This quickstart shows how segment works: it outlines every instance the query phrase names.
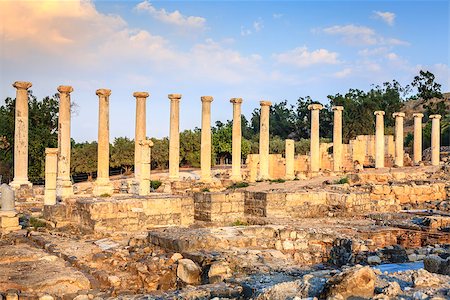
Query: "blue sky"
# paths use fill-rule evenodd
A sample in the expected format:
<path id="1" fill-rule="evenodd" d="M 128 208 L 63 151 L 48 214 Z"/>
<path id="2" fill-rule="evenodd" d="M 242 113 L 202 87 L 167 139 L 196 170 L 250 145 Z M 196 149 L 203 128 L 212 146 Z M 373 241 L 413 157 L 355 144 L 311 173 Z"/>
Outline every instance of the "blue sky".
<path id="1" fill-rule="evenodd" d="M 180 1 L 0 1 L 0 104 L 7 97 L 15 97 L 15 90 L 11 85 L 15 80 L 32 81 L 34 94 L 40 98 L 54 94 L 58 85 L 73 85 L 72 99 L 78 106 L 76 114 L 72 118 L 72 136 L 77 142 L 97 140 L 98 100 L 94 91 L 99 88 L 111 88 L 110 117 L 111 139 L 120 136 L 134 137 L 135 108 L 134 91 L 147 91 L 151 94 L 147 103 L 147 135 L 151 137 L 167 137 L 169 129 L 169 101 L 166 94 L 175 93 L 183 94 L 180 106 L 180 125 L 182 130 L 201 125 L 201 95 L 213 95 L 212 121 L 232 119 L 232 107 L 228 99 L 235 97 L 243 97 L 243 113 L 248 117 L 262 99 L 277 102 L 287 99 L 292 105 L 301 96 L 308 96 L 325 103 L 329 94 L 344 93 L 350 88 L 368 89 L 372 85 L 395 79 L 404 84 L 409 83 L 420 69 L 427 69 L 435 74 L 444 91 L 449 91 L 449 1 Z"/>

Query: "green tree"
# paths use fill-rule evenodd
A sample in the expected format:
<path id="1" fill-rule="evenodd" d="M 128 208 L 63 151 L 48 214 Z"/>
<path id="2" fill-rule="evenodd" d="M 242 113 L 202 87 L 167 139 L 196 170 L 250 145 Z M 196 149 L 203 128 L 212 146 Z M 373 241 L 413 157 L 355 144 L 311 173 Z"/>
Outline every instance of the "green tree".
<path id="1" fill-rule="evenodd" d="M 71 152 L 71 172 L 77 174 L 88 174 L 91 181 L 92 179 L 93 173 L 97 171 L 97 146 L 98 148 L 97 142 L 83 142 L 85 143 L 75 144 Z"/>
<path id="2" fill-rule="evenodd" d="M 151 162 L 153 170 L 154 169 L 167 169 L 169 164 L 169 140 L 166 136 L 165 138 L 161 139 L 152 138 L 154 145 L 152 149 L 151 158 Z"/>
<path id="3" fill-rule="evenodd" d="M 180 165 L 185 166 L 200 167 L 200 162 L 201 140 L 201 131 L 198 127 L 193 130 L 186 130 L 180 133 Z"/>
<path id="4" fill-rule="evenodd" d="M 435 82 L 435 76 L 432 72 L 420 70 L 419 75 L 415 76 L 413 82 L 410 84 L 417 89 L 417 94 L 412 98 L 421 98 L 427 100 L 434 98 L 442 98 L 441 88 L 441 84 Z"/>
<path id="5" fill-rule="evenodd" d="M 120 167 L 124 170 L 125 174 L 131 174 L 134 163 L 134 150 L 135 145 L 134 141 L 126 137 L 119 137 L 115 138 L 114 142 L 111 148 L 111 158 L 110 163 L 111 167 L 115 168 Z"/>

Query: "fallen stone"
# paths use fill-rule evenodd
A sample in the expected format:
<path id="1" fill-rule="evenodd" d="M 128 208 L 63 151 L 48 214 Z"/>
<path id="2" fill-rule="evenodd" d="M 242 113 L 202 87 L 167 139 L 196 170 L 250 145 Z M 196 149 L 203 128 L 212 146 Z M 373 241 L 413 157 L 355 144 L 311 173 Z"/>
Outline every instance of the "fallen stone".
<path id="1" fill-rule="evenodd" d="M 425 270 L 429 271 L 429 272 L 441 274 L 446 275 L 450 275 L 450 256 L 446 259 L 442 259 L 442 258 L 436 255 L 429 255 L 431 256 L 427 256 L 424 260 L 424 266 Z"/>
<path id="2" fill-rule="evenodd" d="M 376 256 L 369 256 L 367 259 L 368 264 L 371 265 L 376 265 L 381 264 L 381 260 L 380 257 L 375 255 Z"/>
<path id="3" fill-rule="evenodd" d="M 174 262 L 176 262 L 184 257 L 179 253 L 174 253 L 171 257 L 170 259 Z"/>
<path id="4" fill-rule="evenodd" d="M 371 267 L 365 266 L 367 267 L 355 266 L 357 267 L 350 268 L 330 278 L 326 284 L 321 296 L 323 298 L 335 297 L 339 294 L 345 299 L 352 297 L 358 297 L 369 298 L 373 296 L 375 287 L 376 276 Z"/>
<path id="5" fill-rule="evenodd" d="M 181 259 L 178 261 L 177 274 L 178 278 L 179 278 L 184 282 L 188 284 L 196 284 L 200 283 L 200 280 L 201 268 L 191 260 L 189 259 Z"/>
<path id="6" fill-rule="evenodd" d="M 413 287 L 430 287 L 438 285 L 442 282 L 441 281 L 438 277 L 427 271 L 423 269 L 420 269 L 416 271 L 412 274 Z"/>
<path id="7" fill-rule="evenodd" d="M 382 290 L 382 294 L 383 294 L 389 297 L 394 297 L 398 295 L 398 294 L 402 292 L 402 290 L 398 282 L 394 281 L 393 282 L 389 282 L 389 284 L 385 287 Z"/>
<path id="8" fill-rule="evenodd" d="M 428 295 L 420 291 L 415 291 L 417 292 L 414 292 L 412 296 L 413 300 L 423 300 L 428 298 Z"/>
<path id="9" fill-rule="evenodd" d="M 211 265 L 211 266 L 208 272 L 208 276 L 210 284 L 211 283 L 215 283 L 223 281 L 226 279 L 230 278 L 232 274 L 231 270 L 229 266 L 226 262 L 216 262 Z"/>

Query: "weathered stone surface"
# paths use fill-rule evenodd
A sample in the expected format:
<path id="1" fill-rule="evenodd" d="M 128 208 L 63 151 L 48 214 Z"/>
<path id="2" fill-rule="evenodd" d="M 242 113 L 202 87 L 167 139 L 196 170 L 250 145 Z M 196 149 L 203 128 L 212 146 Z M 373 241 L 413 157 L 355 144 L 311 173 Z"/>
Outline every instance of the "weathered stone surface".
<path id="1" fill-rule="evenodd" d="M 220 282 L 231 277 L 232 273 L 232 272 L 229 266 L 226 262 L 214 262 L 210 267 L 208 274 L 209 282 L 211 283 L 215 283 Z"/>
<path id="2" fill-rule="evenodd" d="M 445 275 L 450 275 L 450 257 L 446 258 L 448 259 L 443 259 L 437 255 L 429 255 L 431 256 L 427 256 L 424 260 L 424 266 L 425 270 L 426 270 L 433 273 L 437 273 Z"/>
<path id="3" fill-rule="evenodd" d="M 375 256 L 369 256 L 367 259 L 368 264 L 371 265 L 376 265 L 381 263 L 381 260 L 379 256 L 373 255 Z"/>
<path id="4" fill-rule="evenodd" d="M 389 282 L 389 284 L 385 287 L 383 288 L 382 293 L 383 294 L 389 297 L 394 297 L 398 295 L 398 294 L 402 292 L 402 290 L 398 282 L 394 281 L 393 282 Z"/>
<path id="5" fill-rule="evenodd" d="M 200 283 L 200 280 L 201 268 L 191 260 L 189 259 L 181 259 L 178 261 L 177 274 L 178 278 L 179 278 L 184 282 L 190 284 L 196 284 Z"/>
<path id="6" fill-rule="evenodd" d="M 374 272 L 370 267 L 366 267 L 356 266 L 345 271 L 330 278 L 325 287 L 323 292 L 321 296 L 325 298 L 334 297 L 340 295 L 345 299 L 352 297 L 358 297 L 369 298 L 373 296 L 374 292 L 376 276 Z"/>
<path id="7" fill-rule="evenodd" d="M 430 287 L 435 286 L 440 284 L 441 282 L 440 278 L 439 278 L 431 273 L 423 269 L 418 270 L 412 274 L 412 279 L 414 287 Z"/>

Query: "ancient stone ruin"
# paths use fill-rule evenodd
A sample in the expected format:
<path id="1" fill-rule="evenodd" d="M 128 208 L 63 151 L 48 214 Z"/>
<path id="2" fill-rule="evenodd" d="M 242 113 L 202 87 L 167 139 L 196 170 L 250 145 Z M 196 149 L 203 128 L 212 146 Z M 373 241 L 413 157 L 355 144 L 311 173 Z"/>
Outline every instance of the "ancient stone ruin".
<path id="1" fill-rule="evenodd" d="M 320 104 L 311 104 L 310 150 L 308 155 L 296 155 L 293 140 L 286 139 L 285 155 L 269 154 L 269 123 L 270 101 L 261 101 L 259 152 L 250 154 L 244 164 L 241 155 L 241 98 L 231 98 L 233 123 L 231 168 L 213 168 L 211 164 L 211 122 L 212 96 L 201 96 L 201 168 L 190 179 L 184 179 L 180 170 L 179 103 L 183 95 L 170 93 L 169 166 L 168 172 L 151 172 L 152 141 L 146 137 L 146 101 L 150 93 L 135 91 L 136 111 L 134 175 L 126 178 L 114 178 L 109 176 L 109 105 L 111 89 L 96 90 L 99 101 L 98 136 L 98 170 L 95 182 L 73 184 L 70 179 L 70 100 L 71 86 L 59 86 L 60 100 L 58 128 L 58 148 L 46 148 L 45 155 L 45 187 L 32 186 L 28 179 L 28 121 L 27 90 L 32 85 L 28 82 L 16 82 L 12 85 L 17 89 L 14 156 L 14 181 L 1 187 L 0 232 L 0 296 L 9 299 L 144 299 L 350 299 L 357 297 L 369 299 L 450 299 L 450 158 L 440 153 L 440 115 L 432 115 L 431 161 L 422 161 L 422 113 L 414 113 L 414 145 L 411 159 L 404 149 L 403 111 L 394 113 L 395 131 L 393 136 L 384 133 L 385 111 L 374 111 L 375 136 L 360 135 L 344 145 L 342 135 L 344 106 L 334 106 L 333 141 L 329 144 L 320 142 L 319 126 Z M 163 184 L 155 190 L 150 187 L 153 179 L 159 179 Z"/>

